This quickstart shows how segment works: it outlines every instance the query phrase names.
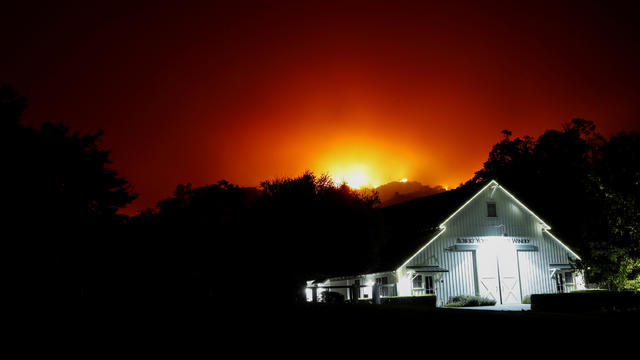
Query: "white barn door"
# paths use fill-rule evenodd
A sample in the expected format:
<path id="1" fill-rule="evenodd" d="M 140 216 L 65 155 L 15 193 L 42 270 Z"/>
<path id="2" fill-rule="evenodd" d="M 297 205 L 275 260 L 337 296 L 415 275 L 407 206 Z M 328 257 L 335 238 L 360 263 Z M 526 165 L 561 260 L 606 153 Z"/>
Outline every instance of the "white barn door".
<path id="1" fill-rule="evenodd" d="M 514 248 L 509 251 L 505 251 L 499 254 L 498 259 L 499 267 L 502 304 L 508 304 L 521 303 L 521 295 L 519 278 L 517 253 Z"/>
<path id="2" fill-rule="evenodd" d="M 480 296 L 495 300 L 499 305 L 500 301 L 500 296 L 498 272 L 498 266 L 495 253 L 489 249 L 485 248 L 479 248 L 476 252 L 476 258 L 479 292 Z"/>
<path id="3" fill-rule="evenodd" d="M 476 258 L 479 292 L 480 296 L 486 297 L 495 300 L 497 304 L 508 304 L 521 303 L 521 296 L 517 252 L 508 240 L 501 238 L 494 238 L 479 246 L 476 252 Z"/>

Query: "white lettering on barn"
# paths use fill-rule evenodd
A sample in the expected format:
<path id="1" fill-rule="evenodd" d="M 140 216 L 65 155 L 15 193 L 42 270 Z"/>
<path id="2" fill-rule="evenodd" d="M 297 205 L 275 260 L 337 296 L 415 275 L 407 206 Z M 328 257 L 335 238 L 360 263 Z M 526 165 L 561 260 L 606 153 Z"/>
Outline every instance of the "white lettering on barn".
<path id="1" fill-rule="evenodd" d="M 488 237 L 460 237 L 456 239 L 456 244 L 482 244 L 487 241 Z M 531 244 L 532 240 L 530 238 L 520 237 L 506 237 L 510 239 L 512 244 L 519 244 L 517 245 L 526 244 Z"/>

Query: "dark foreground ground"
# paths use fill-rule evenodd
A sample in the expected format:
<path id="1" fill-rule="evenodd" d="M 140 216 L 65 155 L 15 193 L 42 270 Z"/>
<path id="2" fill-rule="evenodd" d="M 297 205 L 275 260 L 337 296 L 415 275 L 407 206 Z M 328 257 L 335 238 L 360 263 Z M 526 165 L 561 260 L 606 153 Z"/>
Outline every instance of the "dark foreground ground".
<path id="1" fill-rule="evenodd" d="M 133 303 L 84 303 L 71 307 L 52 308 L 56 318 L 40 330 L 61 338 L 61 342 L 77 346 L 87 357 L 127 346 L 126 356 L 157 354 L 172 351 L 184 355 L 194 352 L 225 358 L 274 355 L 298 358 L 317 357 L 364 357 L 397 356 L 428 357 L 445 352 L 450 359 L 469 356 L 522 358 L 526 356 L 557 357 L 562 354 L 587 355 L 600 353 L 615 354 L 637 349 L 639 342 L 640 313 L 559 314 L 555 313 L 474 311 L 442 308 L 429 310 L 420 307 L 381 305 L 342 305 L 306 304 L 284 307 L 253 305 L 233 306 L 202 302 L 157 303 L 137 301 Z"/>

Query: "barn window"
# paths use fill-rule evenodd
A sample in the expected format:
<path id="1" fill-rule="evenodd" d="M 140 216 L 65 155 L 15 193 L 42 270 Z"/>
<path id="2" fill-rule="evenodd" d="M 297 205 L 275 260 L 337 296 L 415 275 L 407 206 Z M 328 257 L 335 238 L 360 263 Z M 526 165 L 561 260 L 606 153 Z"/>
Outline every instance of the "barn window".
<path id="1" fill-rule="evenodd" d="M 557 290 L 558 293 L 564 293 L 569 292 L 575 289 L 575 284 L 574 277 L 572 272 L 556 272 L 554 277 L 556 282 Z"/>
<path id="2" fill-rule="evenodd" d="M 413 279 L 413 288 L 416 289 L 421 289 L 423 288 L 422 281 L 422 275 L 416 275 Z"/>
<path id="3" fill-rule="evenodd" d="M 433 283 L 433 277 L 431 276 L 425 276 L 425 294 L 433 294 L 435 293 Z"/>
<path id="4" fill-rule="evenodd" d="M 426 275 L 416 275 L 413 279 L 412 286 L 413 284 L 412 291 L 412 295 L 435 294 L 433 278 L 434 277 Z"/>
<path id="5" fill-rule="evenodd" d="M 556 272 L 555 274 L 555 278 L 557 290 L 558 293 L 564 293 L 565 291 L 565 287 L 564 274 L 560 272 Z"/>
<path id="6" fill-rule="evenodd" d="M 573 277 L 572 273 L 568 272 L 566 273 L 565 274 L 565 283 L 568 284 L 573 283 Z"/>
<path id="7" fill-rule="evenodd" d="M 490 217 L 497 217 L 496 204 L 494 203 L 487 203 L 487 216 Z"/>
<path id="8" fill-rule="evenodd" d="M 381 286 L 380 289 L 380 295 L 384 297 L 389 296 L 391 296 L 390 291 L 390 287 L 388 286 Z M 376 284 L 381 285 L 386 285 L 388 284 L 388 280 L 387 277 L 379 277 L 381 278 L 376 278 Z"/>
<path id="9" fill-rule="evenodd" d="M 568 292 L 572 292 L 570 291 L 576 290 L 576 287 L 574 275 L 572 272 L 566 272 L 565 275 L 565 290 Z"/>

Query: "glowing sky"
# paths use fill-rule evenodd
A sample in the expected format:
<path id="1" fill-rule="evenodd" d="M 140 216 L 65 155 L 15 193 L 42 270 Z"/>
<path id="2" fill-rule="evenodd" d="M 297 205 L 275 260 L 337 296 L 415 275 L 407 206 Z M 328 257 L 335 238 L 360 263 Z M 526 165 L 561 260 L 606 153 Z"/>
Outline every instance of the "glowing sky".
<path id="1" fill-rule="evenodd" d="M 61 120 L 78 131 L 105 130 L 103 147 L 112 149 L 113 168 L 130 180 L 141 197 L 126 211 L 132 213 L 170 195 L 178 183 L 192 182 L 196 187 L 224 179 L 243 186 L 254 186 L 264 179 L 301 174 L 305 169 L 329 173 L 356 185 L 377 185 L 406 178 L 431 185 L 454 186 L 469 179 L 486 159 L 492 145 L 501 139 L 501 129 L 510 129 L 514 136 L 537 135 L 579 116 L 593 121 L 606 136 L 622 130 L 639 130 L 640 61 L 638 27 L 633 11 L 623 7 L 607 7 L 583 1 L 561 6 L 554 2 L 524 5 L 520 2 L 457 2 L 444 6 L 436 2 L 368 1 L 276 2 L 182 2 L 170 6 L 155 2 L 106 2 L 101 5 L 69 2 L 52 5 L 17 4 L 2 13 L 3 55 L 0 59 L 0 82 L 11 82 L 32 104 L 25 119 L 27 124 Z"/>

